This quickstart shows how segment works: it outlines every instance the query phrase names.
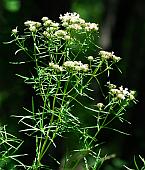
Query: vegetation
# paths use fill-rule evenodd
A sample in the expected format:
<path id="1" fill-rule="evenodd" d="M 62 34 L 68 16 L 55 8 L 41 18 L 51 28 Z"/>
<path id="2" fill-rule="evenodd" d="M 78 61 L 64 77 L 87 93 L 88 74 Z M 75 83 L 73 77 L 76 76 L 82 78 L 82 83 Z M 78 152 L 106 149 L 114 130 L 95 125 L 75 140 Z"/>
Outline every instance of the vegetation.
<path id="1" fill-rule="evenodd" d="M 32 98 L 32 110 L 24 108 L 27 113 L 26 115 L 19 114 L 13 116 L 19 118 L 19 122 L 25 126 L 20 131 L 28 135 L 29 140 L 35 140 L 34 146 L 35 150 L 33 161 L 27 165 L 18 159 L 22 156 L 29 158 L 30 155 L 26 153 L 19 153 L 19 149 L 24 141 L 7 132 L 5 125 L 1 129 L 0 144 L 2 149 L 1 152 L 1 168 L 7 168 L 16 169 L 20 167 L 26 169 L 55 169 L 49 163 L 50 159 L 57 163 L 62 170 L 74 170 L 80 166 L 84 169 L 88 170 L 93 169 L 93 170 L 100 169 L 104 161 L 115 157 L 115 154 L 101 153 L 105 143 L 99 137 L 101 132 L 107 130 L 111 130 L 128 135 L 127 133 L 112 126 L 113 121 L 118 121 L 122 123 L 128 122 L 125 118 L 126 109 L 132 102 L 136 103 L 135 95 L 135 91 L 126 89 L 121 85 L 110 81 L 111 73 L 117 69 L 117 63 L 122 59 L 111 52 L 105 51 L 97 44 L 96 39 L 99 39 L 99 29 L 98 24 L 87 22 L 76 13 L 68 13 L 59 16 L 60 23 L 54 22 L 47 17 L 43 17 L 41 22 L 29 21 L 24 22 L 24 30 L 19 30 L 17 26 L 12 32 L 14 39 L 8 43 L 14 42 L 19 47 L 15 54 L 23 53 L 27 57 L 22 61 L 16 64 L 29 63 L 33 63 L 34 66 L 29 77 L 22 75 L 17 75 L 24 79 L 25 83 L 32 86 L 35 94 Z M 58 160 L 51 154 L 51 150 L 61 147 L 57 140 L 68 138 L 64 151 L 64 156 L 62 160 Z M 67 142 L 69 145 L 69 134 L 75 138 L 78 142 L 74 148 L 68 149 Z M 96 121 L 85 123 L 81 117 L 80 108 L 87 119 L 88 120 L 94 119 Z M 94 81 L 101 95 L 95 94 L 91 86 Z M 105 79 L 104 83 L 103 85 L 101 79 Z M 97 100 L 93 96 L 98 95 Z"/>

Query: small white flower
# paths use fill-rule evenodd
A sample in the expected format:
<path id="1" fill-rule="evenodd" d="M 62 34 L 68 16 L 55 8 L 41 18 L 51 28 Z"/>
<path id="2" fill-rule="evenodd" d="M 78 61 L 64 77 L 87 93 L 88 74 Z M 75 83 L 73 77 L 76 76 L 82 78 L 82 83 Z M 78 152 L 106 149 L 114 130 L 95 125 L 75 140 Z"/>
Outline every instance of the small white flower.
<path id="1" fill-rule="evenodd" d="M 12 28 L 12 33 L 15 34 L 19 33 L 18 32 L 17 28 L 13 29 Z"/>
<path id="2" fill-rule="evenodd" d="M 83 29 L 82 28 L 80 24 L 73 24 L 69 26 L 70 29 L 79 30 Z"/>
<path id="3" fill-rule="evenodd" d="M 75 13 L 70 13 L 66 12 L 68 13 L 64 14 L 64 16 L 60 15 L 59 19 L 63 22 L 69 22 L 73 20 L 73 21 L 79 19 L 80 16 L 78 16 L 80 15 L 74 12 Z"/>
<path id="4" fill-rule="evenodd" d="M 36 32 L 36 30 L 37 30 L 35 26 L 30 26 L 29 29 L 31 32 Z"/>
<path id="5" fill-rule="evenodd" d="M 82 64 L 82 62 L 80 61 L 74 61 L 74 65 L 79 66 L 83 65 Z"/>
<path id="6" fill-rule="evenodd" d="M 64 38 L 66 40 L 70 40 L 72 38 L 68 35 L 65 35 Z"/>
<path id="7" fill-rule="evenodd" d="M 102 59 L 107 59 L 105 60 L 111 59 L 116 62 L 120 61 L 121 59 L 121 58 L 114 55 L 114 52 L 110 52 L 104 51 L 103 50 L 98 53 L 100 54 Z"/>
<path id="8" fill-rule="evenodd" d="M 52 36 L 46 31 L 44 31 L 43 34 L 45 37 L 50 38 Z"/>
<path id="9" fill-rule="evenodd" d="M 75 68 L 76 71 L 80 71 L 81 70 L 80 66 L 76 65 Z"/>
<path id="10" fill-rule="evenodd" d="M 65 61 L 63 65 L 64 67 L 69 68 L 74 68 L 74 64 L 75 65 L 73 61 Z"/>
<path id="11" fill-rule="evenodd" d="M 116 87 L 116 85 L 112 84 L 109 82 L 107 82 L 109 89 L 115 89 Z"/>
<path id="12" fill-rule="evenodd" d="M 48 20 L 48 17 L 42 17 L 41 21 L 42 20 L 44 22 Z"/>
<path id="13" fill-rule="evenodd" d="M 105 106 L 104 105 L 103 103 L 97 103 L 97 105 L 96 106 L 100 109 L 98 110 L 103 110 L 101 109 Z"/>
<path id="14" fill-rule="evenodd" d="M 59 71 L 63 72 L 62 71 L 64 70 L 62 66 L 59 66 Z"/>
<path id="15" fill-rule="evenodd" d="M 33 26 L 37 23 L 34 21 L 29 20 L 25 22 L 24 21 L 24 25 L 29 27 L 32 26 Z"/>
<path id="16" fill-rule="evenodd" d="M 112 89 L 109 91 L 113 94 L 115 94 L 119 93 L 119 90 L 118 89 Z"/>
<path id="17" fill-rule="evenodd" d="M 41 27 L 41 23 L 39 22 L 35 22 L 35 26 L 38 28 Z"/>
<path id="18" fill-rule="evenodd" d="M 58 28 L 59 24 L 60 23 L 56 23 L 52 22 L 51 25 L 53 27 Z"/>
<path id="19" fill-rule="evenodd" d="M 49 20 L 45 20 L 43 25 L 46 27 L 50 26 L 52 24 L 52 20 L 48 19 Z"/>
<path id="20" fill-rule="evenodd" d="M 84 64 L 80 66 L 80 67 L 83 72 L 87 72 L 89 69 L 88 64 Z"/>
<path id="21" fill-rule="evenodd" d="M 112 57 L 112 53 L 111 52 L 103 51 L 103 50 L 98 53 L 101 55 L 102 59 L 110 59 Z"/>
<path id="22" fill-rule="evenodd" d="M 58 64 L 54 64 L 52 67 L 55 69 L 59 69 L 59 65 Z"/>
<path id="23" fill-rule="evenodd" d="M 53 67 L 54 65 L 53 61 L 52 63 L 51 61 L 49 64 L 50 67 Z"/>
<path id="24" fill-rule="evenodd" d="M 135 99 L 134 95 L 130 94 L 129 97 L 130 100 L 134 100 Z"/>
<path id="25" fill-rule="evenodd" d="M 125 95 L 123 93 L 119 93 L 115 96 L 120 100 L 124 100 L 125 99 Z"/>
<path id="26" fill-rule="evenodd" d="M 98 29 L 98 24 L 94 23 L 86 23 L 85 25 L 85 29 L 86 31 L 90 31 L 93 30 L 98 31 L 99 27 Z"/>
<path id="27" fill-rule="evenodd" d="M 63 30 L 59 30 L 55 32 L 55 36 L 62 37 L 66 36 L 67 34 L 67 32 Z"/>
<path id="28" fill-rule="evenodd" d="M 88 56 L 88 60 L 91 61 L 93 61 L 94 57 L 93 59 L 93 56 Z"/>
<path id="29" fill-rule="evenodd" d="M 121 60 L 121 58 L 114 55 L 112 55 L 112 57 L 113 61 L 117 62 Z"/>
<path id="30" fill-rule="evenodd" d="M 131 90 L 130 93 L 131 95 L 135 95 L 136 91 Z"/>

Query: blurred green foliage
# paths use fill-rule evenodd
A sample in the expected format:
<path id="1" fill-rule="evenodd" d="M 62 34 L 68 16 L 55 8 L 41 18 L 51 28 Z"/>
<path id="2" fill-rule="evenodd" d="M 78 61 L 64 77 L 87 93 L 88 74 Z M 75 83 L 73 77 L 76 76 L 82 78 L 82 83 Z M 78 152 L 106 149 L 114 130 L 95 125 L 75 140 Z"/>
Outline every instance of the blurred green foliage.
<path id="1" fill-rule="evenodd" d="M 75 11 L 80 14 L 82 18 L 91 22 L 98 22 L 96 23 L 100 22 L 99 23 L 102 21 L 102 17 L 104 13 L 104 9 L 105 11 L 104 6 L 102 0 L 77 0 L 73 2 L 72 5 L 72 11 Z"/>
<path id="2" fill-rule="evenodd" d="M 18 12 L 20 9 L 21 5 L 20 0 L 4 0 L 4 5 L 5 9 L 9 11 L 10 12 Z"/>

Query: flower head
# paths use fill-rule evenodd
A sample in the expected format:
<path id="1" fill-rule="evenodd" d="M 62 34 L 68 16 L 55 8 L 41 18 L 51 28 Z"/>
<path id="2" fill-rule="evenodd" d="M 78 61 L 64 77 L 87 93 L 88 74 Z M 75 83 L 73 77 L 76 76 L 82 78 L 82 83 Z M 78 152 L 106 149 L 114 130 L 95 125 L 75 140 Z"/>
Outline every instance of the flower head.
<path id="1" fill-rule="evenodd" d="M 17 34 L 18 32 L 17 27 L 14 29 L 12 29 L 12 34 Z"/>
<path id="2" fill-rule="evenodd" d="M 121 58 L 114 55 L 114 52 L 110 52 L 104 51 L 103 50 L 99 52 L 99 56 L 100 55 L 102 59 L 106 60 L 111 59 L 115 62 L 121 61 L 120 60 Z"/>
<path id="3" fill-rule="evenodd" d="M 94 57 L 93 59 L 93 56 L 88 56 L 88 60 L 91 61 L 93 61 Z"/>
<path id="4" fill-rule="evenodd" d="M 96 105 L 100 111 L 101 110 L 103 110 L 101 109 L 105 106 L 104 105 L 103 103 L 97 103 L 97 105 Z"/>
<path id="5" fill-rule="evenodd" d="M 115 87 L 117 86 L 113 84 L 109 84 L 109 92 L 115 99 L 122 100 L 127 100 L 125 99 L 130 100 L 135 100 L 135 91 L 129 91 L 128 88 L 123 88 L 123 86 L 121 86 L 118 88 Z"/>

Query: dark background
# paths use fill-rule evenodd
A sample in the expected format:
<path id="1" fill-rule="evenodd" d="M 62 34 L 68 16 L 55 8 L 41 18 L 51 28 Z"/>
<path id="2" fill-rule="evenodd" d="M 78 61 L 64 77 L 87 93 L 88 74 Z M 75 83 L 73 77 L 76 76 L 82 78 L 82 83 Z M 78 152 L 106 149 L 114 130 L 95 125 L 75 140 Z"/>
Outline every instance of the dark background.
<path id="1" fill-rule="evenodd" d="M 29 20 L 40 20 L 44 15 L 54 20 L 58 20 L 59 15 L 68 12 L 78 12 L 82 18 L 86 19 L 87 21 L 100 23 L 100 43 L 104 50 L 114 51 L 116 55 L 121 57 L 122 59 L 120 67 L 123 72 L 122 75 L 115 73 L 112 78 L 116 82 L 129 88 L 137 91 L 137 95 L 138 103 L 127 110 L 126 117 L 131 123 L 131 125 L 126 124 L 124 125 L 114 125 L 126 132 L 131 134 L 131 136 L 126 136 L 110 132 L 107 136 L 107 145 L 103 148 L 108 153 L 116 153 L 117 157 L 114 162 L 109 161 L 109 165 L 105 165 L 104 170 L 112 170 L 121 169 L 119 164 L 126 163 L 132 166 L 134 155 L 141 155 L 145 158 L 145 79 L 145 0 L 65 0 L 27 0 L 1 0 L 0 3 L 0 124 L 8 124 L 10 130 L 15 132 L 17 128 L 17 124 L 15 119 L 10 118 L 11 115 L 18 113 L 24 112 L 22 107 L 29 107 L 31 103 L 31 88 L 26 86 L 21 79 L 15 76 L 16 73 L 22 74 L 27 74 L 30 70 L 24 65 L 13 65 L 8 62 L 16 60 L 17 56 L 14 57 L 15 45 L 5 45 L 1 42 L 9 41 L 11 30 L 17 26 L 21 27 L 24 21 Z"/>

